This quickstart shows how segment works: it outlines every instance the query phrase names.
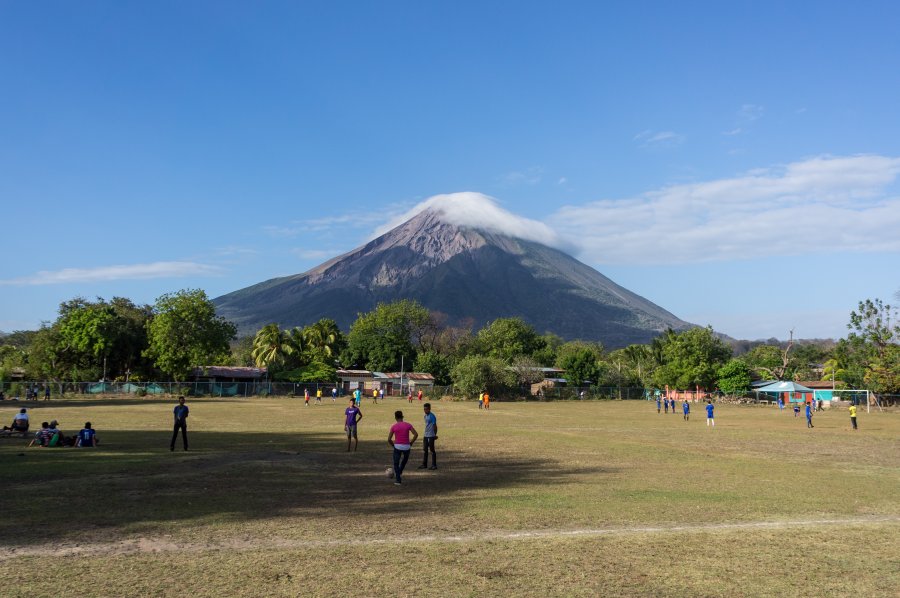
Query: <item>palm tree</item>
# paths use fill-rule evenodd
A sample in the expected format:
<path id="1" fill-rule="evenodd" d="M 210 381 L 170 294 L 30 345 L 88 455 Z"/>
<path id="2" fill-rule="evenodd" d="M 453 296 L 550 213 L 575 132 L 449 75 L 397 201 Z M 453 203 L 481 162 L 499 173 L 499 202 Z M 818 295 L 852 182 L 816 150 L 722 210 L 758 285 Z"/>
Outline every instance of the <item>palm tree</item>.
<path id="1" fill-rule="evenodd" d="M 286 356 L 294 353 L 294 347 L 289 334 L 285 331 L 280 330 L 277 324 L 271 323 L 259 330 L 254 338 L 251 355 L 257 367 L 267 367 L 283 364 Z"/>
<path id="2" fill-rule="evenodd" d="M 330 319 L 322 319 L 317 322 L 307 327 L 303 331 L 303 338 L 307 348 L 320 353 L 327 357 L 331 357 L 339 338 L 340 332 L 335 321 Z"/>

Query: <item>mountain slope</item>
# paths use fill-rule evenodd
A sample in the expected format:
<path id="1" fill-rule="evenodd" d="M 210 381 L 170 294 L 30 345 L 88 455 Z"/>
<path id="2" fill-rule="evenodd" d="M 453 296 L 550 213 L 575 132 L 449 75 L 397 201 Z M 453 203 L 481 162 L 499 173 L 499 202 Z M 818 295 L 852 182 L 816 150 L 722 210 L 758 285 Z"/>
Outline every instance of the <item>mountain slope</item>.
<path id="1" fill-rule="evenodd" d="M 345 331 L 361 312 L 370 310 L 378 303 L 412 297 L 431 310 L 445 313 L 451 323 L 472 320 L 477 327 L 499 317 L 521 317 L 542 333 L 548 331 L 569 339 L 601 340 L 607 347 L 618 347 L 637 342 L 646 342 L 668 327 L 679 329 L 691 326 L 660 307 L 618 285 L 595 270 L 559 250 L 535 242 L 447 223 L 439 210 L 428 209 L 389 232 L 359 248 L 331 260 L 303 274 L 269 280 L 214 299 L 219 314 L 235 322 L 242 333 L 252 333 L 271 321 L 285 327 L 308 324 L 324 317 L 334 318 Z"/>

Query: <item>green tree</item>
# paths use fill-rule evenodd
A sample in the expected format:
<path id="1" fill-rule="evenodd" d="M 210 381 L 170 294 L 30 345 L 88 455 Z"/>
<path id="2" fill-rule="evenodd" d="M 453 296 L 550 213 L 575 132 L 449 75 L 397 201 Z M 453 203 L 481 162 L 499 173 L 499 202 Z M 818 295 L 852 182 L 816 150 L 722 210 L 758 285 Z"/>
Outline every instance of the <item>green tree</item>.
<path id="1" fill-rule="evenodd" d="M 214 306 L 203 290 L 182 290 L 175 293 L 165 294 L 158 298 L 153 308 L 153 316 L 147 325 L 149 343 L 144 355 L 153 360 L 158 368 L 178 381 L 187 379 L 193 367 L 213 364 L 229 359 L 229 342 L 236 337 L 236 327 L 230 322 L 216 315 Z"/>
<path id="2" fill-rule="evenodd" d="M 491 357 L 472 355 L 463 359 L 453 368 L 451 375 L 456 392 L 467 398 L 474 398 L 484 391 L 493 396 L 498 396 L 507 394 L 513 390 L 516 382 L 514 374 L 503 360 Z"/>
<path id="3" fill-rule="evenodd" d="M 557 351 L 555 366 L 566 371 L 563 374 L 569 384 L 575 386 L 583 386 L 587 382 L 599 383 L 602 372 L 600 362 L 603 356 L 603 348 L 601 344 L 582 341 L 569 341 L 560 346 Z"/>
<path id="4" fill-rule="evenodd" d="M 479 331 L 476 337 L 476 344 L 481 354 L 503 360 L 509 364 L 516 356 L 531 356 L 545 347 L 546 341 L 535 332 L 534 328 L 529 325 L 519 318 L 500 318 L 491 322 Z"/>
<path id="5" fill-rule="evenodd" d="M 277 324 L 271 323 L 261 328 L 254 337 L 251 356 L 256 366 L 262 368 L 268 368 L 273 374 L 280 366 L 284 364 L 287 356 L 296 352 L 289 332 L 281 330 Z"/>
<path id="6" fill-rule="evenodd" d="M 353 324 L 347 337 L 347 347 L 342 356 L 342 361 L 347 365 L 356 364 L 370 370 L 383 371 L 401 371 L 401 363 L 414 363 L 419 349 L 416 339 L 422 338 L 422 330 L 431 323 L 428 310 L 413 300 L 402 300 L 391 303 L 380 303 L 373 311 L 361 314 Z"/>
<path id="7" fill-rule="evenodd" d="M 900 323 L 896 309 L 878 299 L 867 299 L 860 302 L 857 310 L 851 312 L 848 327 L 851 331 L 847 338 L 849 346 L 853 348 L 853 357 L 861 363 L 863 371 L 863 381 L 868 389 L 876 393 L 891 393 L 900 391 L 900 349 L 897 344 L 900 339 Z"/>
<path id="8" fill-rule="evenodd" d="M 323 318 L 311 325 L 304 328 L 302 334 L 305 345 L 304 350 L 310 353 L 310 360 L 316 359 L 322 362 L 333 362 L 335 357 L 342 351 L 346 344 L 345 338 L 334 319 Z"/>
<path id="9" fill-rule="evenodd" d="M 711 327 L 701 328 L 697 327 L 682 332 L 666 335 L 662 342 L 662 363 L 654 373 L 653 380 L 659 388 L 666 386 L 675 389 L 688 389 L 698 386 L 705 389 L 712 389 L 716 385 L 719 367 L 732 357 L 731 349 L 716 336 Z"/>
<path id="10" fill-rule="evenodd" d="M 413 369 L 415 372 L 430 373 L 435 379 L 435 384 L 441 386 L 447 386 L 453 382 L 450 376 L 451 364 L 450 359 L 446 356 L 434 350 L 430 350 L 419 353 L 414 363 Z"/>
<path id="11" fill-rule="evenodd" d="M 751 380 L 751 372 L 749 367 L 743 360 L 733 358 L 719 368 L 717 384 L 719 389 L 728 395 L 736 395 L 749 391 Z"/>

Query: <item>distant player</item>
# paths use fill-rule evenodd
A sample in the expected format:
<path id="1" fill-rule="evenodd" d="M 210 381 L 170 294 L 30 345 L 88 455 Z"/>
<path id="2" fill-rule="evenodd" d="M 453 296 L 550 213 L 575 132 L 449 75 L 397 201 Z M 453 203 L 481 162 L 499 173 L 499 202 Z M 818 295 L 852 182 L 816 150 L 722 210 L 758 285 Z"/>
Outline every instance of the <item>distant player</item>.
<path id="1" fill-rule="evenodd" d="M 857 430 L 857 409 L 856 405 L 851 404 L 849 407 L 849 411 L 852 427 L 853 430 Z"/>
<path id="2" fill-rule="evenodd" d="M 188 443 L 186 421 L 189 414 L 189 409 L 185 402 L 185 396 L 178 396 L 178 404 L 173 408 L 174 420 L 174 427 L 173 434 L 170 445 L 170 451 L 174 451 L 175 447 L 175 443 L 180 429 L 181 430 L 184 450 L 188 451 Z"/>
<path id="3" fill-rule="evenodd" d="M 308 389 L 304 389 L 304 394 L 305 406 L 307 406 L 308 408 L 310 398 L 310 394 Z"/>
<path id="4" fill-rule="evenodd" d="M 684 400 L 682 407 L 683 411 L 683 417 L 684 421 L 689 421 L 690 412 L 690 408 L 689 404 L 687 400 Z"/>
<path id="5" fill-rule="evenodd" d="M 347 451 L 351 451 L 351 439 L 353 442 L 353 451 L 357 451 L 358 442 L 357 427 L 358 423 L 363 417 L 360 410 L 356 405 L 355 398 L 350 398 L 349 405 L 345 411 L 345 431 L 347 434 Z"/>
<path id="6" fill-rule="evenodd" d="M 800 409 L 799 404 L 794 404 L 793 408 L 794 416 L 795 418 L 799 416 Z"/>
<path id="7" fill-rule="evenodd" d="M 357 407 L 359 407 L 361 403 L 361 390 L 357 387 L 354 392 L 353 395 L 354 400 Z"/>
<path id="8" fill-rule="evenodd" d="M 706 405 L 707 419 L 707 426 L 715 427 L 714 414 L 714 406 L 710 400 L 708 400 L 708 404 Z"/>
<path id="9" fill-rule="evenodd" d="M 423 400 L 423 393 L 421 389 L 417 391 L 417 397 L 420 402 Z"/>
<path id="10" fill-rule="evenodd" d="M 318 388 L 316 392 L 316 405 L 321 404 L 322 396 L 322 392 L 321 388 Z"/>
<path id="11" fill-rule="evenodd" d="M 806 402 L 805 412 L 807 423 L 807 428 L 812 428 L 814 427 L 812 423 L 813 409 L 811 402 Z"/>
<path id="12" fill-rule="evenodd" d="M 661 402 L 661 398 L 658 396 L 657 395 L 656 401 L 657 411 L 659 415 L 661 412 L 662 405 Z"/>
<path id="13" fill-rule="evenodd" d="M 408 403 L 412 403 L 413 401 L 413 395 L 412 390 L 409 390 L 407 395 Z"/>
<path id="14" fill-rule="evenodd" d="M 337 391 L 336 386 L 331 389 L 331 396 L 334 404 L 335 401 L 336 403 Z"/>
<path id="15" fill-rule="evenodd" d="M 490 398 L 489 393 L 485 390 L 483 397 L 483 407 L 485 410 L 489 410 L 490 406 Z"/>
<path id="16" fill-rule="evenodd" d="M 663 403 L 664 412 L 667 414 L 669 410 L 669 402 L 668 398 L 665 398 L 663 401 L 664 405 Z"/>

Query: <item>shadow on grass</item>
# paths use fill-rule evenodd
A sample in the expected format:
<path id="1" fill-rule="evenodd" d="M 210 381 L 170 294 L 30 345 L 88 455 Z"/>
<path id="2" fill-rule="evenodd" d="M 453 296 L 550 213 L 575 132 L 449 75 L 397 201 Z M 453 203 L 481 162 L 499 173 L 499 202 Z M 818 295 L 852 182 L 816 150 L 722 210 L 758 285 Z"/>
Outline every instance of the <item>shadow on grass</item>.
<path id="1" fill-rule="evenodd" d="M 99 449 L 31 448 L 0 443 L 0 475 L 5 482 L 0 499 L 4 516 L 0 521 L 0 546 L 14 546 L 87 537 L 105 531 L 124 534 L 165 532 L 180 524 L 241 523 L 283 516 L 333 518 L 337 526 L 348 517 L 414 515 L 426 506 L 431 511 L 459 508 L 464 501 L 482 499 L 486 490 L 571 483 L 573 476 L 613 474 L 613 468 L 568 468 L 536 454 L 497 457 L 488 452 L 442 451 L 438 440 L 438 471 L 418 470 L 423 455 L 420 444 L 414 445 L 401 487 L 395 487 L 384 471 L 391 466 L 392 452 L 385 439 L 361 440 L 357 451 L 347 453 L 343 434 L 297 434 L 189 432 L 191 451 L 183 452 L 179 438 L 175 453 L 169 451 L 170 432 L 105 432 Z"/>

